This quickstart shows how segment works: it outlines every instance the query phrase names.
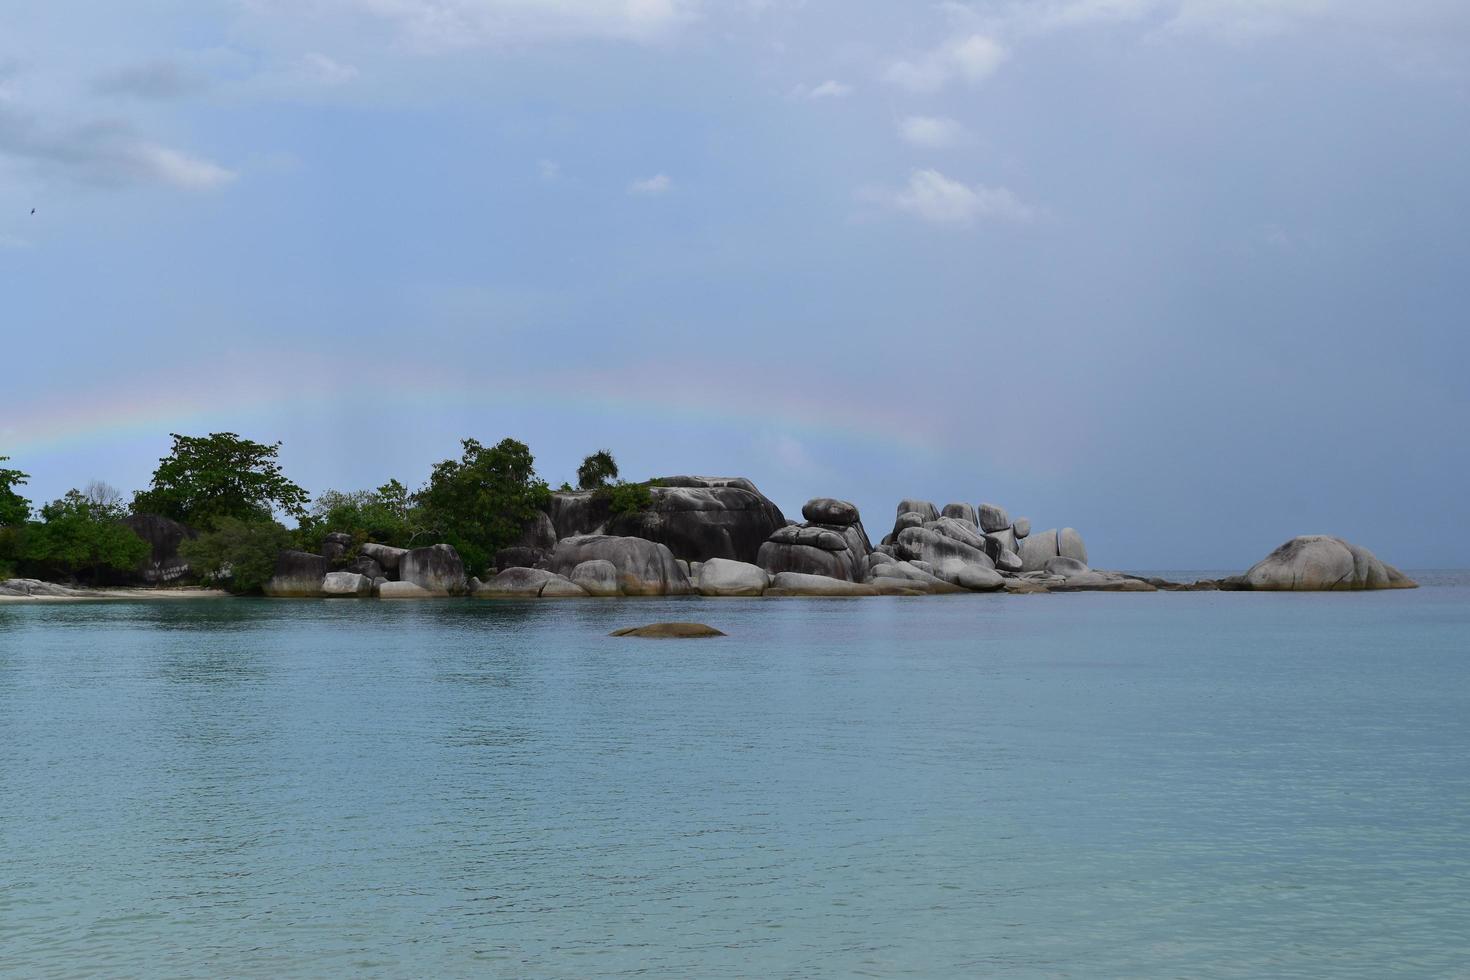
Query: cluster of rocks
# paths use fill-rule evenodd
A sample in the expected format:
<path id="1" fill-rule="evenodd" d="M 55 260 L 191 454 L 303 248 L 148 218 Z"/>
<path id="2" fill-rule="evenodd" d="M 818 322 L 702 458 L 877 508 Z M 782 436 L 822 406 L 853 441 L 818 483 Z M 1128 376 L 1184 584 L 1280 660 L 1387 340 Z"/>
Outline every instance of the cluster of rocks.
<path id="1" fill-rule="evenodd" d="M 704 595 L 721 597 L 923 595 L 969 592 L 1152 591 L 1157 589 L 1398 588 L 1409 580 L 1365 551 L 1334 538 L 1305 538 L 1290 542 L 1241 578 L 1184 585 L 1090 568 L 1083 536 L 1071 527 L 1033 531 L 1027 517 L 1012 519 L 1005 508 L 992 503 L 935 505 L 922 499 L 901 501 L 891 530 L 875 548 L 853 503 L 828 497 L 810 499 L 802 509 L 803 523 L 791 521 L 747 479 L 685 476 L 661 479 L 649 487 L 650 505 L 635 512 L 612 512 L 611 495 L 590 490 L 555 493 L 547 510 L 528 523 L 519 541 L 495 554 L 495 572 L 485 580 L 467 577 L 460 557 L 447 543 L 406 550 L 367 542 L 355 548 L 348 535 L 328 534 L 320 554 L 284 551 L 265 592 L 274 596 L 415 598 L 452 595 L 497 599 Z"/>

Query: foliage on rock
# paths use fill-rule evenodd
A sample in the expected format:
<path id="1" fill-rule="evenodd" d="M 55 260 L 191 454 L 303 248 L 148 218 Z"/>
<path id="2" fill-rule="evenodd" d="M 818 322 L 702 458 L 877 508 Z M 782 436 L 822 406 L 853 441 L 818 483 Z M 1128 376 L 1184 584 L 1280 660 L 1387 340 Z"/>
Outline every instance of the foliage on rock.
<path id="1" fill-rule="evenodd" d="M 86 576 L 97 582 L 105 570 L 132 571 L 150 554 L 150 546 L 129 528 L 119 523 L 125 513 L 121 506 L 105 494 L 89 494 L 73 488 L 61 498 L 41 507 L 39 522 L 31 522 L 22 536 L 19 557 L 34 571 L 43 576 L 75 578 Z"/>
<path id="2" fill-rule="evenodd" d="M 577 473 L 579 490 L 596 490 L 607 486 L 609 482 L 618 478 L 619 470 L 616 462 L 610 450 L 600 449 L 587 456 L 579 467 Z"/>
<path id="3" fill-rule="evenodd" d="M 422 515 L 415 498 L 402 483 L 395 479 L 374 490 L 354 491 L 327 491 L 320 495 L 301 522 L 300 543 L 305 550 L 318 551 L 326 534 L 336 532 L 350 534 L 357 545 L 369 541 L 396 547 L 412 547 L 423 530 Z"/>
<path id="4" fill-rule="evenodd" d="M 149 489 L 135 494 L 133 512 L 158 514 L 204 530 L 216 526 L 227 517 L 248 522 L 269 521 L 277 509 L 298 518 L 304 516 L 309 493 L 285 477 L 277 458 L 281 443 L 263 444 L 226 432 L 197 437 L 172 434 L 172 452 L 160 460 Z"/>
<path id="5" fill-rule="evenodd" d="M 0 467 L 0 527 L 14 527 L 25 523 L 30 514 L 30 502 L 16 492 L 14 488 L 27 483 L 29 475 L 17 469 Z M 8 462 L 9 457 L 0 456 L 0 463 Z"/>
<path id="6" fill-rule="evenodd" d="M 535 473 L 533 454 L 525 444 L 509 438 L 487 448 L 474 439 L 462 440 L 463 454 L 459 460 L 445 460 L 433 466 L 428 485 L 418 494 L 426 527 L 435 540 L 451 544 L 462 558 L 467 569 L 477 573 L 488 568 L 496 551 L 514 544 L 539 511 L 544 510 L 550 501 L 550 489 Z"/>
<path id="7" fill-rule="evenodd" d="M 220 586 L 238 594 L 257 594 L 273 574 L 278 555 L 294 545 L 292 532 L 274 520 L 243 520 L 237 517 L 223 517 L 218 520 L 213 529 L 180 544 L 179 554 L 206 583 Z"/>

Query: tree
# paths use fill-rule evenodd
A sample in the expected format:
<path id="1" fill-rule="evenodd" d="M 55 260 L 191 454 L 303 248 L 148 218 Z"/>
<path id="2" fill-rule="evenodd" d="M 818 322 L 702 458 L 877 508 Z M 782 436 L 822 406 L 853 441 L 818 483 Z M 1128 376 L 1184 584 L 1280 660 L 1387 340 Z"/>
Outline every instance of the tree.
<path id="1" fill-rule="evenodd" d="M 14 487 L 27 484 L 29 475 L 16 469 L 0 467 L 0 527 L 16 527 L 24 524 L 30 516 L 30 502 L 16 492 Z M 0 456 L 0 463 L 8 462 L 9 457 Z"/>
<path id="2" fill-rule="evenodd" d="M 520 537 L 528 523 L 549 503 L 550 490 L 535 473 L 533 456 L 525 444 L 508 438 L 488 449 L 473 439 L 462 440 L 463 454 L 461 460 L 445 460 L 434 466 L 427 486 L 417 495 L 425 511 L 426 524 L 458 550 L 467 567 L 475 571 L 486 568 L 495 551 L 510 545 Z"/>
<path id="3" fill-rule="evenodd" d="M 369 541 L 400 547 L 410 547 L 420 530 L 417 508 L 405 486 L 395 479 L 373 491 L 327 491 L 317 498 L 302 525 L 303 547 L 314 552 L 319 548 L 323 537 L 330 532 L 350 533 L 358 542 Z"/>
<path id="4" fill-rule="evenodd" d="M 21 557 L 53 575 L 60 573 L 72 578 L 89 571 L 94 582 L 98 582 L 104 569 L 128 571 L 136 568 L 150 553 L 150 546 L 129 528 L 119 522 L 124 515 L 121 505 L 95 502 L 80 490 L 72 489 L 61 498 L 41 507 L 41 522 L 32 524 L 23 541 Z"/>
<path id="5" fill-rule="evenodd" d="M 304 515 L 309 496 L 306 491 L 285 477 L 277 460 L 281 443 L 261 444 L 227 432 L 194 437 L 172 434 L 173 452 L 160 460 L 149 489 L 135 494 L 133 512 L 159 514 L 206 530 L 227 517 L 250 522 L 269 521 L 277 508 L 298 518 Z"/>
<path id="6" fill-rule="evenodd" d="M 606 486 L 611 480 L 615 480 L 619 474 L 617 463 L 609 450 L 601 449 L 587 456 L 577 471 L 579 490 L 594 490 Z"/>
<path id="7" fill-rule="evenodd" d="M 233 592 L 242 594 L 259 592 L 272 575 L 279 553 L 292 547 L 292 532 L 274 520 L 248 521 L 233 517 L 223 517 L 217 522 L 216 527 L 180 544 L 179 554 L 203 579 L 215 581 Z"/>

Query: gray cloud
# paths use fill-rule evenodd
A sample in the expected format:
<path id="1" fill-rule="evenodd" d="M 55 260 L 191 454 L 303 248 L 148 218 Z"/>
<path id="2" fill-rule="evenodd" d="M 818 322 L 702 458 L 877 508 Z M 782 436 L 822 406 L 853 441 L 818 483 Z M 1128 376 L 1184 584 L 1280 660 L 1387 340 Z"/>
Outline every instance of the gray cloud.
<path id="1" fill-rule="evenodd" d="M 66 128 L 49 128 L 25 113 L 0 104 L 0 155 L 29 166 L 45 177 L 57 176 L 78 182 L 104 186 L 156 183 L 191 190 L 209 189 L 227 183 L 236 176 L 234 172 L 208 160 L 147 140 L 122 120 L 106 119 Z"/>
<path id="2" fill-rule="evenodd" d="M 207 87 L 207 78 L 175 62 L 169 61 L 155 61 L 120 68 L 101 74 L 93 80 L 92 89 L 99 94 L 131 97 L 149 100 L 171 100 L 195 94 Z"/>

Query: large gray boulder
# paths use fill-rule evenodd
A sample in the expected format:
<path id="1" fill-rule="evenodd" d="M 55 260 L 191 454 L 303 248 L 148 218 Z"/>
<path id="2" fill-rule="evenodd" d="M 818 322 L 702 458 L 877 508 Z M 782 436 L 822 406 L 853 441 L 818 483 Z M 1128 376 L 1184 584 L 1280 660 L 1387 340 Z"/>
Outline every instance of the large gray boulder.
<path id="1" fill-rule="evenodd" d="M 924 528 L 960 542 L 978 550 L 986 550 L 986 539 L 980 533 L 974 524 L 958 519 L 945 517 L 925 524 Z"/>
<path id="2" fill-rule="evenodd" d="M 973 564 L 964 564 L 954 567 L 949 579 L 956 585 L 971 591 L 990 592 L 1002 590 L 1005 584 L 1005 578 L 995 569 Z"/>
<path id="3" fill-rule="evenodd" d="M 860 520 L 845 525 L 829 524 L 788 525 L 774 532 L 758 552 L 756 564 L 772 575 L 787 572 L 818 575 L 859 583 L 866 574 L 866 559 L 872 549 Z"/>
<path id="4" fill-rule="evenodd" d="M 353 572 L 366 577 L 371 581 L 384 576 L 380 564 L 374 559 L 360 554 L 352 563 L 348 565 L 345 571 Z"/>
<path id="5" fill-rule="evenodd" d="M 570 580 L 591 596 L 608 597 L 621 595 L 617 567 L 609 561 L 598 559 L 582 562 L 574 567 L 570 575 Z"/>
<path id="6" fill-rule="evenodd" d="M 964 591 L 961 587 L 946 581 L 906 561 L 893 561 L 879 565 L 874 565 L 867 580 L 868 584 L 872 584 L 882 589 L 890 589 L 896 586 L 918 590 L 923 593 L 934 594 L 954 593 Z"/>
<path id="7" fill-rule="evenodd" d="M 383 599 L 426 599 L 435 598 L 436 594 L 410 582 L 392 581 L 384 581 L 376 584 L 378 598 Z"/>
<path id="8" fill-rule="evenodd" d="M 978 520 L 974 507 L 968 503 L 949 503 L 944 506 L 941 512 L 941 516 L 962 520 L 973 526 L 978 526 Z"/>
<path id="9" fill-rule="evenodd" d="M 987 533 L 1001 530 L 1011 526 L 1011 522 L 1005 508 L 995 504 L 981 503 L 978 509 L 978 517 L 980 528 Z"/>
<path id="10" fill-rule="evenodd" d="M 936 568 L 956 561 L 966 564 L 974 564 L 987 568 L 993 568 L 993 562 L 982 549 L 926 528 L 906 528 L 898 537 L 895 546 L 900 558 L 909 561 L 921 561 Z"/>
<path id="11" fill-rule="evenodd" d="M 859 516 L 858 508 L 852 503 L 831 498 L 813 498 L 804 505 L 802 512 L 804 518 L 811 523 L 845 526 L 857 523 Z"/>
<path id="12" fill-rule="evenodd" d="M 147 585 L 177 581 L 190 573 L 190 566 L 179 556 L 179 547 L 185 541 L 199 536 L 197 531 L 183 524 L 161 515 L 135 514 L 122 519 L 121 523 L 147 542 L 151 552 L 136 571 L 138 575 Z"/>
<path id="13" fill-rule="evenodd" d="M 1087 550 L 1079 532 L 1072 528 L 1068 527 L 1060 530 L 1057 537 L 1058 554 L 1064 557 L 1071 558 L 1086 564 L 1088 560 Z"/>
<path id="14" fill-rule="evenodd" d="M 761 546 L 772 532 L 787 523 L 779 508 L 746 479 L 737 477 L 674 476 L 662 478 L 649 488 L 650 505 L 646 510 L 625 514 L 611 514 L 608 494 L 591 491 L 553 493 L 549 514 L 558 537 L 598 534 L 640 538 L 666 545 L 675 556 L 690 562 L 717 557 L 753 562 Z"/>
<path id="15" fill-rule="evenodd" d="M 940 515 L 933 503 L 915 499 L 905 499 L 898 504 L 896 514 L 901 515 L 908 512 L 914 512 L 919 513 L 922 519 L 921 523 L 936 520 Z"/>
<path id="16" fill-rule="evenodd" d="M 1013 531 L 1017 540 L 1026 538 L 1031 533 L 1031 522 L 1029 518 L 1023 517 L 1016 518 L 1012 526 Z"/>
<path id="17" fill-rule="evenodd" d="M 1020 541 L 1020 556 L 1023 562 L 1023 570 L 1027 572 L 1043 570 L 1049 560 L 1058 556 L 1057 543 L 1057 533 L 1054 528 L 1045 531 L 1033 533 Z"/>
<path id="18" fill-rule="evenodd" d="M 368 542 L 359 546 L 359 554 L 375 560 L 388 578 L 393 579 L 398 573 L 402 556 L 407 554 L 407 549 L 398 548 L 372 542 Z"/>
<path id="19" fill-rule="evenodd" d="M 324 536 L 320 552 L 322 556 L 332 561 L 342 559 L 353 546 L 353 535 L 343 532 L 330 532 Z"/>
<path id="20" fill-rule="evenodd" d="M 702 563 L 697 580 L 698 591 L 701 595 L 723 597 L 758 596 L 763 594 L 769 583 L 769 577 L 765 570 L 754 564 L 716 558 Z"/>
<path id="21" fill-rule="evenodd" d="M 540 593 L 540 598 L 546 599 L 557 598 L 585 598 L 590 595 L 587 591 L 577 584 L 562 576 L 553 575 L 551 579 L 544 585 Z"/>
<path id="22" fill-rule="evenodd" d="M 475 598 L 515 599 L 538 598 L 549 582 L 560 577 L 546 570 L 521 567 L 513 567 L 500 572 L 488 581 L 479 583 L 471 594 Z"/>
<path id="23" fill-rule="evenodd" d="M 316 597 L 321 595 L 323 580 L 330 570 L 330 561 L 322 556 L 299 551 L 287 550 L 279 553 L 272 578 L 265 583 L 263 590 L 267 596 L 280 597 Z"/>
<path id="24" fill-rule="evenodd" d="M 11 598 L 22 597 L 55 598 L 73 598 L 88 597 L 87 592 L 35 579 L 12 578 L 0 582 L 0 595 Z"/>
<path id="25" fill-rule="evenodd" d="M 464 566 L 456 550 L 450 545 L 441 543 L 408 551 L 400 558 L 398 580 L 418 585 L 431 593 L 442 595 L 455 595 L 464 593 L 468 587 Z"/>
<path id="26" fill-rule="evenodd" d="M 356 598 L 372 596 L 373 591 L 373 580 L 361 574 L 347 571 L 335 571 L 325 575 L 321 584 L 321 593 L 327 597 L 349 597 Z"/>
<path id="27" fill-rule="evenodd" d="M 1396 568 L 1381 561 L 1369 550 L 1333 536 L 1312 535 L 1293 538 L 1251 567 L 1239 581 L 1243 588 L 1266 591 L 1324 591 L 1414 588 L 1418 585 Z"/>
<path id="28" fill-rule="evenodd" d="M 636 537 L 601 535 L 576 535 L 561 539 L 548 559 L 549 571 L 568 576 L 579 565 L 586 561 L 603 560 L 610 562 L 617 570 L 619 590 L 625 595 L 686 595 L 694 590 L 669 548 L 662 544 Z"/>

